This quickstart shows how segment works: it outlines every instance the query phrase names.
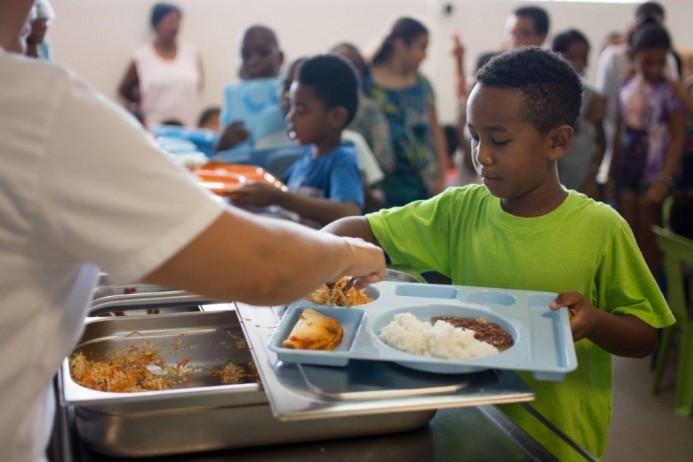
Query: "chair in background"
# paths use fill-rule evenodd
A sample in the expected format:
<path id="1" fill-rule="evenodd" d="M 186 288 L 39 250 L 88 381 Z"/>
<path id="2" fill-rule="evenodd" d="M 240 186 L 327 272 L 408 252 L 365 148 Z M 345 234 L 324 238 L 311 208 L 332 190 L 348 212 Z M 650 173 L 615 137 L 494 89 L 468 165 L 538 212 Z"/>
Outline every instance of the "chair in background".
<path id="1" fill-rule="evenodd" d="M 686 295 L 686 284 L 684 268 L 693 268 L 693 241 L 655 225 L 651 228 L 655 234 L 658 246 L 662 254 L 666 281 L 667 295 L 669 306 L 677 321 L 675 325 L 664 330 L 656 360 L 654 376 L 651 390 L 653 394 L 657 394 L 674 338 L 675 332 L 680 332 L 676 378 L 675 401 L 675 414 L 688 417 L 693 415 L 693 318 Z"/>

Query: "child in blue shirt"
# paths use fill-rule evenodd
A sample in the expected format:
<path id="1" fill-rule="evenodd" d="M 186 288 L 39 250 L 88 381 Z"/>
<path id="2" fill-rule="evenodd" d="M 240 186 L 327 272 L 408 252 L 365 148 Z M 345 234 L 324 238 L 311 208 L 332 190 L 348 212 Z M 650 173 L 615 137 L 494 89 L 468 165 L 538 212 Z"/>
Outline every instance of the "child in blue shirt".
<path id="1" fill-rule="evenodd" d="M 277 91 L 280 84 L 279 73 L 284 60 L 284 55 L 280 48 L 276 33 L 268 26 L 257 24 L 245 29 L 242 35 L 240 52 L 241 56 L 241 65 L 239 71 L 240 82 L 228 85 L 224 90 L 225 104 L 221 112 L 220 119 L 222 130 L 216 146 L 217 152 L 230 149 L 250 140 L 253 145 L 246 148 L 258 147 L 274 144 L 271 137 L 279 137 L 282 142 L 285 128 L 277 98 Z M 248 120 L 238 119 L 239 115 L 248 118 Z"/>
<path id="2" fill-rule="evenodd" d="M 561 382 L 536 381 L 527 373 L 518 373 L 533 389 L 537 399 L 530 405 L 590 453 L 600 458 L 604 454 L 612 406 L 612 355 L 641 358 L 653 352 L 657 345 L 656 329 L 672 325 L 675 321 L 641 254 L 628 224 L 610 207 L 560 185 L 556 164 L 571 146 L 573 129 L 581 107 L 582 82 L 568 63 L 557 54 L 534 47 L 526 47 L 494 57 L 477 73 L 477 84 L 470 94 L 467 110 L 467 128 L 471 136 L 472 159 L 483 184 L 448 189 L 433 198 L 359 217 L 340 220 L 324 228 L 331 233 L 360 237 L 381 246 L 394 264 L 409 266 L 420 272 L 436 271 L 452 279 L 452 284 L 540 291 L 559 293 L 549 308 L 567 307 L 579 366 Z M 502 410 L 561 461 L 583 460 L 581 455 L 519 405 L 505 405 Z"/>
<path id="3" fill-rule="evenodd" d="M 358 89 L 357 78 L 351 65 L 345 59 L 332 55 L 320 55 L 305 61 L 300 67 L 297 80 L 291 85 L 290 96 L 291 108 L 286 116 L 290 136 L 306 146 L 302 155 L 291 168 L 287 180 L 289 191 L 284 191 L 262 183 L 249 184 L 233 194 L 234 203 L 238 205 L 262 207 L 276 205 L 296 213 L 303 219 L 323 225 L 343 217 L 360 214 L 364 204 L 363 187 L 353 146 L 341 143 L 341 131 L 352 121 L 358 106 Z"/>

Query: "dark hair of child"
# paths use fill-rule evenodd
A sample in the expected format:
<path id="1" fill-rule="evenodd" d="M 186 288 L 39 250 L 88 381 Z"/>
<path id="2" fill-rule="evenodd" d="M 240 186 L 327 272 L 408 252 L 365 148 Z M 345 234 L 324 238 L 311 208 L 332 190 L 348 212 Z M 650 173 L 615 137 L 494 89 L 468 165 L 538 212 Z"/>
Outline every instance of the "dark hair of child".
<path id="1" fill-rule="evenodd" d="M 222 109 L 216 106 L 211 107 L 207 108 L 200 114 L 197 125 L 199 127 L 205 126 L 209 121 L 212 117 L 220 115 L 221 110 Z"/>
<path id="2" fill-rule="evenodd" d="M 552 50 L 559 53 L 564 54 L 568 51 L 570 44 L 575 43 L 580 43 L 585 44 L 589 52 L 590 44 L 585 35 L 576 29 L 570 29 L 555 36 L 552 45 Z"/>
<path id="3" fill-rule="evenodd" d="M 156 28 L 159 22 L 167 15 L 172 12 L 177 13 L 182 17 L 182 10 L 177 6 L 171 3 L 157 3 L 152 7 L 150 21 L 152 27 Z"/>
<path id="4" fill-rule="evenodd" d="M 526 101 L 521 117 L 543 134 L 560 125 L 567 124 L 574 127 L 580 112 L 582 100 L 582 85 L 578 75 L 567 61 L 558 54 L 535 47 L 522 47 L 524 48 L 503 53 L 492 59 L 478 72 L 476 78 L 478 83 L 489 86 L 516 89 L 522 92 Z"/>
<path id="5" fill-rule="evenodd" d="M 297 81 L 302 85 L 309 86 L 313 89 L 318 97 L 329 110 L 336 107 L 344 107 L 348 114 L 344 124 L 345 127 L 353 120 L 358 106 L 358 81 L 355 69 L 347 60 L 335 55 L 319 55 L 303 61 L 298 71 Z"/>
<path id="6" fill-rule="evenodd" d="M 372 64 L 377 65 L 387 60 L 392 53 L 395 40 L 400 39 L 408 46 L 411 45 L 416 38 L 423 34 L 428 34 L 428 30 L 422 22 L 410 17 L 402 17 L 395 22 L 390 32 L 377 49 L 372 58 Z"/>
<path id="7" fill-rule="evenodd" d="M 289 91 L 291 85 L 296 78 L 301 65 L 309 58 L 305 57 L 301 57 L 292 61 L 286 68 L 282 76 L 282 92 L 285 93 Z"/>
<path id="8" fill-rule="evenodd" d="M 652 18 L 660 16 L 663 19 L 665 16 L 665 11 L 662 5 L 656 2 L 644 2 L 639 5 L 636 9 L 635 16 L 637 18 L 652 17 Z"/>
<path id="9" fill-rule="evenodd" d="M 516 9 L 513 13 L 516 16 L 528 17 L 532 19 L 537 33 L 543 35 L 547 35 L 548 33 L 550 23 L 548 14 L 543 8 L 534 6 L 524 6 Z"/>
<path id="10" fill-rule="evenodd" d="M 655 23 L 653 24 L 646 24 L 636 29 L 631 36 L 629 49 L 631 56 L 633 56 L 640 51 L 647 49 L 658 48 L 667 50 L 671 49 L 671 40 L 669 35 L 665 28 Z"/>
<path id="11" fill-rule="evenodd" d="M 481 54 L 477 59 L 475 65 L 475 71 L 478 71 L 480 69 L 493 58 L 499 54 L 499 52 L 492 51 L 490 52 L 486 52 Z"/>
<path id="12" fill-rule="evenodd" d="M 275 32 L 271 27 L 261 24 L 255 24 L 247 27 L 242 33 L 242 37 L 245 37 L 252 33 L 259 32 L 266 33 L 269 37 L 272 45 L 279 46 L 279 42 L 277 36 Z"/>
<path id="13" fill-rule="evenodd" d="M 331 52 L 348 59 L 354 67 L 358 73 L 358 77 L 362 80 L 368 76 L 370 71 L 367 63 L 360 51 L 354 44 L 347 42 L 341 42 L 332 47 Z"/>
<path id="14" fill-rule="evenodd" d="M 689 239 L 693 239 L 693 190 L 682 190 L 673 195 L 669 218 L 669 226 L 673 232 Z"/>

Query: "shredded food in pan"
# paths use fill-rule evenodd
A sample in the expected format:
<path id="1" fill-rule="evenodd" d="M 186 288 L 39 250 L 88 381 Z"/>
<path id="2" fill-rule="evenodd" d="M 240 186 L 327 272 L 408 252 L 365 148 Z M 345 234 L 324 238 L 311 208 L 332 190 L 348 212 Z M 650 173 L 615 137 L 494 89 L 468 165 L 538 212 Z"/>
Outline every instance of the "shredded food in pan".
<path id="1" fill-rule="evenodd" d="M 363 290 L 358 290 L 353 287 L 348 287 L 345 291 L 345 286 L 350 276 L 345 276 L 335 283 L 333 287 L 331 288 L 324 284 L 319 288 L 308 295 L 307 299 L 317 304 L 335 306 L 345 306 L 345 307 L 361 305 L 371 302 L 373 299 L 364 294 Z"/>
<path id="2" fill-rule="evenodd" d="M 81 352 L 73 355 L 70 359 L 70 371 L 74 380 L 82 386 L 99 391 L 128 393 L 135 392 L 165 390 L 170 388 L 174 385 L 185 382 L 198 369 L 188 364 L 192 357 L 189 355 L 179 360 L 173 365 L 166 364 L 160 353 L 151 342 L 143 342 L 141 346 L 130 346 L 125 352 L 111 351 L 107 353 L 107 360 L 103 361 L 88 360 Z M 161 371 L 155 374 L 150 368 Z"/>
<path id="3" fill-rule="evenodd" d="M 227 362 L 222 368 L 211 372 L 212 376 L 218 379 L 220 379 L 222 384 L 238 384 L 259 382 L 259 376 L 257 369 L 253 360 L 250 360 L 246 368 L 231 361 Z"/>

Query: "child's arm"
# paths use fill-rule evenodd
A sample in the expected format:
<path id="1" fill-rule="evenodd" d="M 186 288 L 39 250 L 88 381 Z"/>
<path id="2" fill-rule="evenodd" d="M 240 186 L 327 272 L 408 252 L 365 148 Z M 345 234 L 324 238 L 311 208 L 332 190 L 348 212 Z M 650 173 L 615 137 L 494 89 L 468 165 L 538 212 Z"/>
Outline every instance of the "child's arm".
<path id="1" fill-rule="evenodd" d="M 321 230 L 340 236 L 355 237 L 379 246 L 379 243 L 374 235 L 366 217 L 362 216 L 353 216 L 340 219 L 329 224 Z"/>
<path id="2" fill-rule="evenodd" d="M 228 150 L 241 143 L 249 139 L 250 133 L 245 127 L 245 122 L 241 120 L 237 120 L 232 122 L 221 130 L 220 135 L 214 148 L 217 152 Z"/>
<path id="3" fill-rule="evenodd" d="M 131 61 L 120 83 L 118 91 L 121 97 L 125 100 L 127 108 L 132 112 L 137 112 L 139 109 L 140 98 L 139 97 L 139 80 L 136 67 L 135 62 Z"/>
<path id="4" fill-rule="evenodd" d="M 564 292 L 559 294 L 550 305 L 551 310 L 556 310 L 562 307 L 567 307 L 571 315 L 570 323 L 574 341 L 586 338 L 609 353 L 619 356 L 630 357 L 644 357 L 654 352 L 657 347 L 657 330 L 633 315 L 617 315 L 611 314 L 597 308 L 578 292 Z"/>
<path id="5" fill-rule="evenodd" d="M 674 176 L 679 168 L 681 161 L 685 139 L 685 111 L 680 110 L 670 112 L 667 123 L 670 137 L 665 160 L 657 181 L 650 186 L 645 193 L 644 200 L 653 203 L 661 203 L 668 193 Z"/>
<path id="6" fill-rule="evenodd" d="M 283 191 L 273 186 L 259 182 L 250 184 L 231 194 L 235 204 L 242 206 L 250 206 L 263 207 L 271 205 L 278 205 L 287 210 L 293 211 L 303 218 L 326 224 L 341 218 L 360 214 L 360 206 L 353 202 L 344 202 L 322 198 L 313 198 L 300 195 L 290 191 Z"/>
<path id="7" fill-rule="evenodd" d="M 452 51 L 455 67 L 456 91 L 456 95 L 459 102 L 466 104 L 467 98 L 466 76 L 464 69 L 464 58 L 465 48 L 458 34 L 453 34 L 452 38 L 453 40 L 453 47 Z"/>

